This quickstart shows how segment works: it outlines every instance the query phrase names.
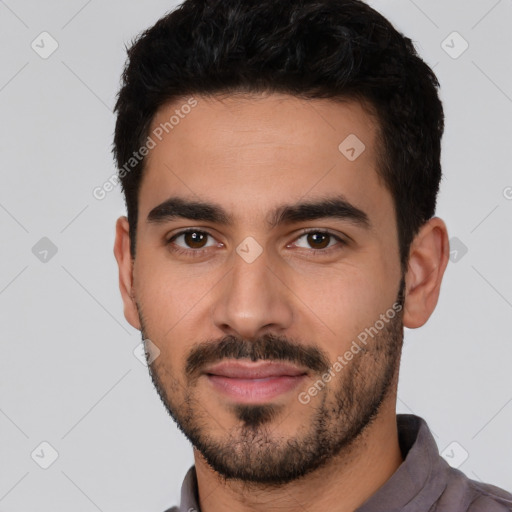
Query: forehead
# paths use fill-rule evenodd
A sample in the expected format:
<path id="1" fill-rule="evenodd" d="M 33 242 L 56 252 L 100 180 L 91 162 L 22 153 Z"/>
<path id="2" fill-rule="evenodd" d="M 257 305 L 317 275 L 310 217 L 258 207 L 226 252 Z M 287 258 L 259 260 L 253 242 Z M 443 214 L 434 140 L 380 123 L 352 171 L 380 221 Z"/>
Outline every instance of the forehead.
<path id="1" fill-rule="evenodd" d="M 392 199 L 377 175 L 377 120 L 357 101 L 349 100 L 341 102 L 328 99 L 304 100 L 285 94 L 210 97 L 196 96 L 175 101 L 162 107 L 153 118 L 149 133 L 156 144 L 147 157 L 139 198 L 139 215 L 145 218 L 151 209 L 171 196 L 223 204 L 233 217 L 252 223 L 267 219 L 266 213 L 278 205 L 341 194 L 357 207 L 376 214 L 393 210 Z"/>

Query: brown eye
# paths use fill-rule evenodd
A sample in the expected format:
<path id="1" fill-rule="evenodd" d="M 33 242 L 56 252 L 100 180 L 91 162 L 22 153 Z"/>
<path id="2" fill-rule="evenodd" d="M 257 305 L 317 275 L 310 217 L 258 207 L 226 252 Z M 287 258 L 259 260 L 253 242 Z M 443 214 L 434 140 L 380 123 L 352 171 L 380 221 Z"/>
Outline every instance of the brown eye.
<path id="1" fill-rule="evenodd" d="M 200 232 L 188 232 L 182 235 L 184 240 L 187 246 L 191 248 L 198 249 L 203 247 L 207 239 L 207 234 Z"/>
<path id="2" fill-rule="evenodd" d="M 322 249 L 328 246 L 330 241 L 331 235 L 321 232 L 313 232 L 307 234 L 307 242 L 315 249 Z"/>
<path id="3" fill-rule="evenodd" d="M 193 229 L 179 232 L 173 236 L 168 240 L 167 244 L 171 245 L 175 245 L 180 248 L 186 250 L 200 250 L 214 245 L 214 241 L 210 234 L 206 232 L 198 230 L 191 230 Z M 207 246 L 209 237 L 211 240 Z"/>
<path id="4" fill-rule="evenodd" d="M 347 243 L 340 237 L 328 231 L 316 230 L 311 230 L 309 231 L 304 231 L 300 237 L 296 239 L 295 246 L 304 249 L 308 249 L 313 253 L 318 253 L 320 254 L 329 252 L 329 251 L 343 248 Z"/>

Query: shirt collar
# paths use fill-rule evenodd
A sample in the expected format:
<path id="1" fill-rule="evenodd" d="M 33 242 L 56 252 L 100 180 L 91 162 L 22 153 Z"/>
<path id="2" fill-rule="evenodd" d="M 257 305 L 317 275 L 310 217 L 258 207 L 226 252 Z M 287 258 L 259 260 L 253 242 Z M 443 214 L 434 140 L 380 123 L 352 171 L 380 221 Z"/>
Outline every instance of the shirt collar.
<path id="1" fill-rule="evenodd" d="M 379 512 L 384 510 L 388 512 L 422 512 L 429 510 L 443 492 L 447 484 L 449 465 L 440 457 L 437 445 L 427 424 L 423 418 L 412 414 L 397 414 L 397 426 L 400 446 L 404 460 L 392 476 L 354 512 Z"/>
<path id="2" fill-rule="evenodd" d="M 392 476 L 369 498 L 358 508 L 355 512 L 420 512 L 430 509 L 442 493 L 446 486 L 448 466 L 439 454 L 437 445 L 427 424 L 423 418 L 412 414 L 396 414 L 400 450 L 401 449 L 404 460 Z M 199 512 L 197 478 L 194 465 L 188 471 L 182 483 L 180 512 L 188 512 L 192 510 Z"/>
<path id="3" fill-rule="evenodd" d="M 195 465 L 192 465 L 186 474 L 181 489 L 181 499 L 179 512 L 200 512 L 199 506 L 197 477 L 195 469 Z"/>

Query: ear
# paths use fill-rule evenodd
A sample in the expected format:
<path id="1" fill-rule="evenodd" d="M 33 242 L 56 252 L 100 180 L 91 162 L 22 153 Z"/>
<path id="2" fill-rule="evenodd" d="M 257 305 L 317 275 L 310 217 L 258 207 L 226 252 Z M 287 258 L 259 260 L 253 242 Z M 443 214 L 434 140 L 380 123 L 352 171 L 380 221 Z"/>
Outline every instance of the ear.
<path id="1" fill-rule="evenodd" d="M 114 253 L 119 269 L 119 286 L 124 306 L 124 315 L 127 321 L 136 329 L 141 330 L 141 327 L 135 301 L 133 289 L 133 261 L 130 252 L 130 244 L 129 225 L 127 217 L 123 216 L 117 219 L 116 226 L 116 234 L 114 248 Z"/>
<path id="2" fill-rule="evenodd" d="M 441 283 L 449 258 L 449 243 L 446 225 L 440 218 L 434 217 L 422 226 L 412 242 L 409 252 L 409 261 L 405 279 L 406 285 L 403 322 L 405 327 L 416 328 L 424 325 L 435 309 L 439 296 Z"/>

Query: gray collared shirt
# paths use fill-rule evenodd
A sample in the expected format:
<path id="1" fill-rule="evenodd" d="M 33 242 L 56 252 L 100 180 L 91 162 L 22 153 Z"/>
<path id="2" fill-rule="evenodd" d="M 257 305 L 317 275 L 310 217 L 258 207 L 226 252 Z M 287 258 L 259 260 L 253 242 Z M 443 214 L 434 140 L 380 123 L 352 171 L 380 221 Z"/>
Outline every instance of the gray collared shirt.
<path id="1" fill-rule="evenodd" d="M 498 487 L 469 479 L 464 473 L 451 467 L 440 455 L 435 441 L 425 420 L 418 416 L 410 414 L 397 414 L 397 423 L 400 447 L 404 458 L 403 462 L 385 484 L 381 487 L 354 512 L 512 512 L 512 494 Z M 200 512 L 198 501 L 198 490 L 195 466 L 191 466 L 182 483 L 180 507 L 172 507 L 165 512 Z"/>

